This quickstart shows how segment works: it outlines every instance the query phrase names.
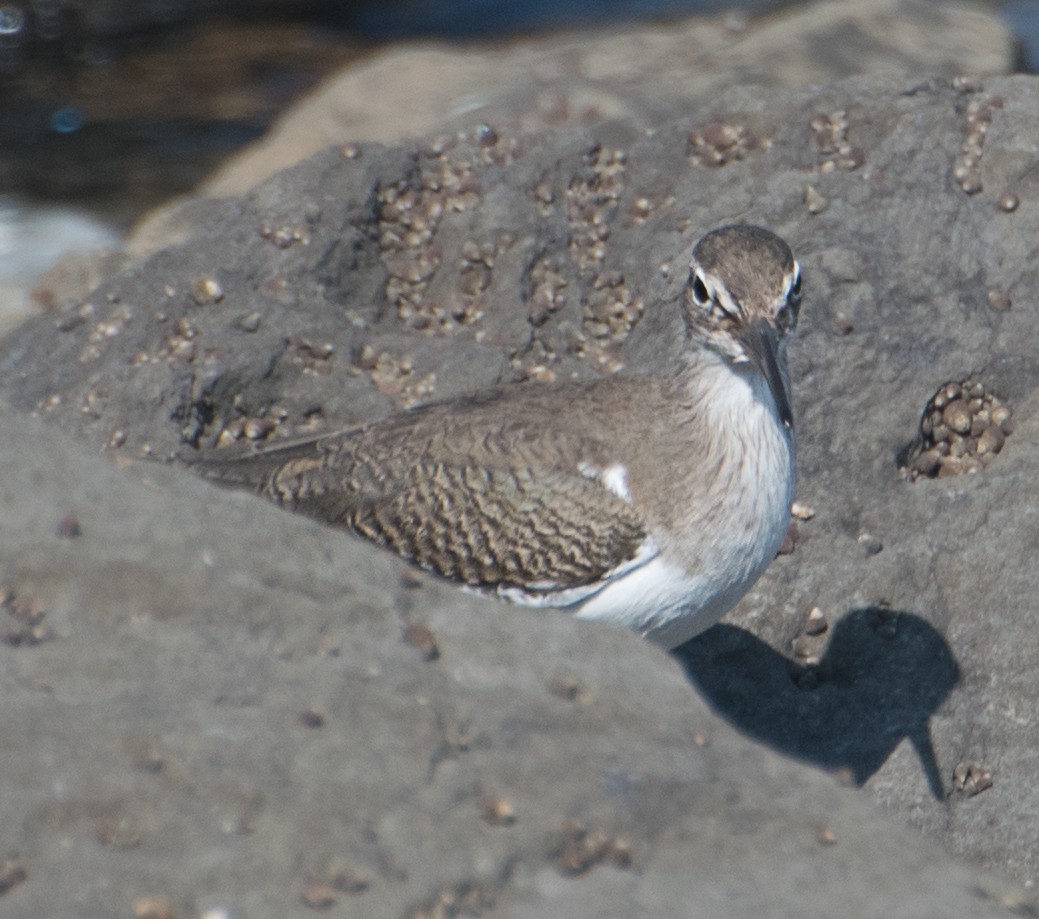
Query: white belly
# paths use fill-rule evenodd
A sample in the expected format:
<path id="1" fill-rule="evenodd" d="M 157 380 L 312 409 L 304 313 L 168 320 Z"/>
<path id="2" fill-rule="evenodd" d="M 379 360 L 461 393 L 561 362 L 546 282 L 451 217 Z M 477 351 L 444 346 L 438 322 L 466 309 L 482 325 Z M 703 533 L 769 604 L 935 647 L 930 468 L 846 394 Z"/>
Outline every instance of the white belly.
<path id="1" fill-rule="evenodd" d="M 607 584 L 593 596 L 573 608 L 578 618 L 605 621 L 631 629 L 665 648 L 674 648 L 715 624 L 751 587 L 775 555 L 774 549 L 766 553 L 762 551 L 753 565 L 741 564 L 738 571 L 724 565 L 708 572 L 692 575 L 658 555 L 645 565 Z M 753 561 L 745 556 L 744 562 Z"/>

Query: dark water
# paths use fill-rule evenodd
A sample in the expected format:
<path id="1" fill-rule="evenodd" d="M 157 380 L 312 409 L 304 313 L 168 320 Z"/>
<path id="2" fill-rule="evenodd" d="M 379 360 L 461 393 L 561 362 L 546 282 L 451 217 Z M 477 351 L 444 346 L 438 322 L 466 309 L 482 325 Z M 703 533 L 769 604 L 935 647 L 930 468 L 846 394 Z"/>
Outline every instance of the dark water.
<path id="1" fill-rule="evenodd" d="M 779 0 L 433 0 L 311 0 L 292 7 L 308 11 L 294 19 L 262 19 L 257 15 L 231 20 L 204 19 L 190 10 L 221 8 L 220 1 L 156 0 L 134 4 L 83 4 L 83 8 L 121 10 L 124 19 L 75 19 L 64 0 L 0 0 L 0 195 L 17 193 L 22 199 L 82 206 L 119 228 L 130 225 L 141 212 L 196 185 L 227 156 L 263 134 L 278 114 L 326 75 L 392 41 L 408 37 L 481 39 L 725 11 L 761 12 L 782 5 Z M 981 4 L 1000 11 L 1021 42 L 1021 64 L 1029 72 L 1039 72 L 1039 0 L 981 0 Z"/>
<path id="2" fill-rule="evenodd" d="M 325 76 L 389 42 L 405 37 L 434 36 L 456 40 L 499 37 L 557 29 L 717 12 L 735 7 L 725 0 L 371 0 L 299 3 L 309 13 L 295 18 L 215 20 L 190 11 L 220 8 L 222 4 L 167 0 L 137 3 L 81 3 L 78 18 L 62 0 L 0 0 L 0 195 L 18 194 L 19 200 L 83 207 L 116 227 L 129 227 L 143 211 L 196 186 L 226 158 L 265 132 L 277 115 Z M 777 6 L 777 0 L 744 0 L 734 5 L 746 11 Z"/>
<path id="3" fill-rule="evenodd" d="M 714 14 L 731 9 L 758 12 L 781 5 L 782 0 L 609 0 L 555 0 L 525 0 L 521 2 L 502 2 L 498 0 L 453 0 L 437 2 L 426 0 L 400 0 L 400 2 L 372 3 L 351 15 L 352 24 L 363 33 L 382 40 L 431 35 L 457 39 L 499 37 L 521 32 L 598 25 L 608 22 L 632 22 L 696 14 Z"/>
<path id="4" fill-rule="evenodd" d="M 1016 37 L 1019 45 L 1019 68 L 1026 73 L 1039 73 L 1039 0 L 1012 0 L 1001 7 L 1000 12 L 1004 21 Z"/>

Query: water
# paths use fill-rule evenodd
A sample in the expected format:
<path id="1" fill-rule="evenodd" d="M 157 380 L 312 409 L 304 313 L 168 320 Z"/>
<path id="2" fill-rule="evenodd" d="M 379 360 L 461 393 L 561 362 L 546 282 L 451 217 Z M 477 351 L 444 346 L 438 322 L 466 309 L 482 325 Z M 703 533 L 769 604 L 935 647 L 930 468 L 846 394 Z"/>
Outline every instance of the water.
<path id="1" fill-rule="evenodd" d="M 17 72 L 24 62 L 24 49 L 27 37 L 27 18 L 24 12 L 20 7 L 10 4 L 0 5 L 0 74 Z"/>
<path id="2" fill-rule="evenodd" d="M 1001 16 L 1019 42 L 1020 54 L 1019 66 L 1024 73 L 1039 73 L 1039 0 L 1012 0 L 1001 8 Z"/>
<path id="3" fill-rule="evenodd" d="M 70 253 L 97 250 L 117 250 L 120 245 L 119 235 L 110 226 L 84 211 L 65 207 L 51 207 L 10 195 L 0 195 L 0 335 L 28 316 L 33 307 L 28 292 L 41 276 L 61 257 Z"/>
<path id="4" fill-rule="evenodd" d="M 503 3 L 498 0 L 451 0 L 447 2 L 432 0 L 403 0 L 399 2 L 369 4 L 348 20 L 351 26 L 374 38 L 385 40 L 432 35 L 449 39 L 497 38 L 514 33 L 600 25 L 610 22 L 630 22 L 699 14 L 714 14 L 731 9 L 758 12 L 779 6 L 782 0 L 635 0 L 525 0 L 518 2 Z"/>

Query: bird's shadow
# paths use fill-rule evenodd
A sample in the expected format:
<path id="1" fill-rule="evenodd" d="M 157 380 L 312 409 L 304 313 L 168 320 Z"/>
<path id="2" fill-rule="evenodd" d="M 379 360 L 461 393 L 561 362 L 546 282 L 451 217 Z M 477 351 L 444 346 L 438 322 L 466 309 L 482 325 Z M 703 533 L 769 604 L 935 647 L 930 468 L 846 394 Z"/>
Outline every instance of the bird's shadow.
<path id="1" fill-rule="evenodd" d="M 881 766 L 904 737 L 913 743 L 931 792 L 937 798 L 945 798 L 946 790 L 930 737 L 929 720 L 959 679 L 960 670 L 945 639 L 923 619 L 912 614 L 874 607 L 849 611 L 818 644 L 826 648 L 816 664 L 802 664 L 787 658 L 745 630 L 729 625 L 719 624 L 673 652 L 711 707 L 740 730 L 785 754 L 849 776 L 858 785 L 865 783 Z"/>

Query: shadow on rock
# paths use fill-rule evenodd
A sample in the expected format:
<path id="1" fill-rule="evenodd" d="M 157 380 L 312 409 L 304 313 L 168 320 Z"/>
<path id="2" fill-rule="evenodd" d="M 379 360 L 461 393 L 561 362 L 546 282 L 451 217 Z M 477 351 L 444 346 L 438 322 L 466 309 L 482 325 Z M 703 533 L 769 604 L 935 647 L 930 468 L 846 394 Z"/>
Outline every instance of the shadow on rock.
<path id="1" fill-rule="evenodd" d="M 938 632 L 918 616 L 874 607 L 850 612 L 837 623 L 818 663 L 805 665 L 786 658 L 745 630 L 722 623 L 675 650 L 675 654 L 713 709 L 740 730 L 784 753 L 830 770 L 848 772 L 860 786 L 875 773 L 905 736 L 913 743 L 933 795 L 941 799 L 946 793 L 930 737 L 929 719 L 959 679 L 959 669 L 947 643 Z"/>

